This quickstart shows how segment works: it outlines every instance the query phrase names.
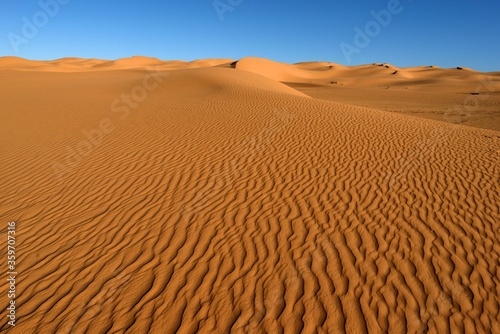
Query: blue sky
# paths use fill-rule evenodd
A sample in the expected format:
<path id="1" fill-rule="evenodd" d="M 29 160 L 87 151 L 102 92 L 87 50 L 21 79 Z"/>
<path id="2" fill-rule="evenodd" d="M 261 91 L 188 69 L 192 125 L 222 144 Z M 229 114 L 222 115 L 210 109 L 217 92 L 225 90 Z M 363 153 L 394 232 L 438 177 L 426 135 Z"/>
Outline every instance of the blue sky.
<path id="1" fill-rule="evenodd" d="M 398 66 L 435 65 L 446 67 L 464 66 L 484 71 L 500 71 L 500 2 L 495 0 L 457 0 L 453 1 L 421 0 L 388 0 L 380 1 L 358 0 L 291 0 L 284 2 L 257 0 L 216 0 L 220 12 L 215 9 L 214 0 L 140 0 L 134 1 L 98 0 L 5 0 L 0 2 L 0 56 L 12 55 L 32 59 L 53 59 L 70 56 L 93 58 L 114 59 L 136 55 L 154 56 L 163 59 L 175 59 L 190 60 L 204 58 L 221 57 L 238 59 L 247 56 L 258 56 L 286 62 L 319 60 L 351 65 L 379 62 L 387 62 Z M 390 23 L 386 15 L 382 24 L 377 22 L 371 13 L 386 10 L 391 6 L 397 10 L 385 12 L 390 14 Z M 364 39 L 358 36 L 357 43 L 355 37 L 360 32 L 365 35 Z M 53 4 L 46 8 L 40 3 Z"/>

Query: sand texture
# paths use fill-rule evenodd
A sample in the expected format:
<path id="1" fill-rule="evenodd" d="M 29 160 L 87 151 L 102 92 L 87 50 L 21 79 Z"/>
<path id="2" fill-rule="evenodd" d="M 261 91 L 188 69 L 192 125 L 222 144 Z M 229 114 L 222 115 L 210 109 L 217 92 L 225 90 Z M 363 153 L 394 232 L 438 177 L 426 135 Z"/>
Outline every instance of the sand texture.
<path id="1" fill-rule="evenodd" d="M 500 74 L 437 68 L 394 69 L 372 64 L 353 68 L 327 63 L 282 64 L 259 58 L 202 60 L 187 62 L 138 57 L 114 61 L 69 58 L 45 63 L 9 57 L 0 58 L 0 106 L 2 142 L 0 153 L 0 220 L 4 237 L 9 220 L 17 222 L 17 321 L 13 329 L 6 322 L 8 284 L 0 284 L 0 333 L 465 333 L 500 333 L 500 133 L 498 129 Z M 421 108 L 433 113 L 471 97 L 489 96 L 479 102 L 494 116 L 469 114 L 476 127 L 404 115 Z M 397 99 L 397 91 L 406 91 L 415 103 Z M 489 80 L 478 96 L 470 94 L 482 80 Z M 393 97 L 397 112 L 383 111 Z M 2 247 L 2 259 L 6 259 L 6 247 Z"/>

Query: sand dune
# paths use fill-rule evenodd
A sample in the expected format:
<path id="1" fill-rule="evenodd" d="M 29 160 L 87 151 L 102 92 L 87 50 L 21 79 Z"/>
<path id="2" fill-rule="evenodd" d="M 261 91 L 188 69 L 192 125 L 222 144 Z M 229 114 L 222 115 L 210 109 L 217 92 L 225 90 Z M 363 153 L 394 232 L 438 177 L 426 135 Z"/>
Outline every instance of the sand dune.
<path id="1" fill-rule="evenodd" d="M 350 67 L 328 62 L 305 62 L 294 64 L 281 63 L 267 59 L 251 57 L 244 58 L 237 61 L 225 58 L 196 60 L 187 62 L 181 60 L 165 61 L 151 57 L 135 56 L 112 61 L 95 59 L 66 58 L 50 61 L 34 61 L 16 57 L 0 57 L 0 70 L 60 72 L 79 72 L 119 70 L 130 69 L 167 70 L 213 67 L 229 67 L 258 74 L 280 82 L 300 84 L 313 84 L 371 88 L 401 88 L 425 91 L 434 91 L 438 89 L 440 93 L 462 93 L 469 94 L 475 92 L 478 86 L 488 86 L 487 93 L 500 93 L 500 72 L 482 73 L 464 67 L 445 69 L 434 66 L 422 66 L 410 68 L 401 68 L 385 63 L 377 63 Z"/>
<path id="2" fill-rule="evenodd" d="M 390 86 L 383 88 L 361 86 L 323 85 L 289 83 L 290 86 L 312 97 L 357 106 L 373 108 L 390 112 L 421 117 L 458 125 L 467 125 L 496 131 L 500 131 L 500 95 L 493 84 L 487 81 L 468 88 L 479 95 L 471 95 L 471 93 L 453 93 L 445 86 L 437 86 L 425 89 L 417 86 Z"/>
<path id="3" fill-rule="evenodd" d="M 1 220 L 17 222 L 17 320 L 14 329 L 2 321 L 1 333 L 395 333 L 500 332 L 500 221 L 499 216 L 500 132 L 418 118 L 350 104 L 313 98 L 304 93 L 307 81 L 331 80 L 330 73 L 354 72 L 378 77 L 394 68 L 372 65 L 351 69 L 327 63 L 274 64 L 266 60 L 244 59 L 227 69 L 232 60 L 166 63 L 159 68 L 147 59 L 121 61 L 110 65 L 106 71 L 95 67 L 106 62 L 69 59 L 51 64 L 62 72 L 27 67 L 23 60 L 2 58 L 0 76 L 0 129 L 4 135 L 0 159 Z M 408 70 L 408 76 L 425 76 L 428 69 Z M 1 298 L 1 319 L 6 319 L 7 302 Z M 301 92 L 278 81 L 294 82 L 301 85 Z M 1 284 L 0 294 L 5 297 L 8 286 Z M 83 67 L 78 71 L 63 68 L 71 65 Z M 130 66 L 134 68 L 108 70 L 113 67 Z M 308 88 L 324 89 L 315 82 Z"/>
<path id="4" fill-rule="evenodd" d="M 314 63 L 294 65 L 275 62 L 267 59 L 257 58 L 245 58 L 238 61 L 236 65 L 236 69 L 253 72 L 282 82 L 322 83 L 329 83 L 338 71 L 333 68 L 333 64 L 329 65 L 322 63 L 314 64 Z"/>
<path id="5" fill-rule="evenodd" d="M 110 61 L 111 60 L 87 59 L 71 57 L 50 61 L 34 61 L 16 57 L 0 57 L 0 70 L 32 71 L 51 72 L 78 72 L 101 71 L 133 69 L 168 70 L 220 66 L 225 65 L 229 66 L 234 60 L 225 58 L 221 59 L 209 59 L 197 60 L 189 62 L 180 60 L 163 61 L 152 57 L 137 56 Z"/>
<path id="6" fill-rule="evenodd" d="M 480 84 L 486 80 L 496 93 L 500 90 L 500 73 L 487 73 L 477 72 L 466 68 L 458 69 L 445 69 L 434 67 L 401 68 L 388 64 L 377 63 L 350 67 L 324 62 L 312 62 L 293 64 L 279 63 L 267 59 L 255 58 L 244 58 L 237 62 L 236 68 L 242 70 L 253 72 L 282 82 L 312 84 L 330 84 L 350 86 L 373 87 L 387 87 L 410 86 L 417 89 L 428 90 L 439 88 L 439 92 L 458 93 L 471 93 Z"/>

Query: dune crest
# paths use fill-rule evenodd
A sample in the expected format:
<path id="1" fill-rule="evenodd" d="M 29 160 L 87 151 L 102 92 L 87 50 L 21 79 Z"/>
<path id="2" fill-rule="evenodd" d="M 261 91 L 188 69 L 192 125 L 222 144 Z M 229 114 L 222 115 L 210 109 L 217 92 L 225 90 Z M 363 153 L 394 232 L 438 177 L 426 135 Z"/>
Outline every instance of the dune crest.
<path id="1" fill-rule="evenodd" d="M 326 73 L 356 71 L 378 76 L 395 68 L 368 65 L 352 69 L 321 63 L 280 64 L 258 59 L 242 59 L 233 66 L 229 61 L 167 62 L 154 72 L 156 60 L 133 58 L 107 66 L 140 66 L 132 69 L 96 70 L 101 60 L 64 59 L 50 64 L 53 68 L 80 66 L 88 69 L 68 74 L 50 70 L 47 62 L 41 70 L 0 70 L 0 130 L 4 135 L 0 157 L 1 219 L 17 222 L 18 248 L 17 324 L 12 328 L 1 322 L 1 333 L 337 333 L 500 332 L 500 230 L 499 221 L 500 132 L 423 119 L 349 104 L 312 98 L 278 81 L 322 79 Z M 1 67 L 25 66 L 23 60 L 1 58 Z M 6 320 L 7 304 L 3 298 L 0 317 Z M 8 285 L 1 284 L 0 294 L 6 296 Z"/>
<path id="2" fill-rule="evenodd" d="M 262 58 L 247 57 L 242 59 L 237 62 L 236 69 L 252 72 L 268 77 L 281 82 L 326 83 L 332 78 L 334 73 L 332 65 L 315 64 L 306 64 L 292 65 L 284 63 L 280 63 Z M 322 69 L 318 72 L 318 65 Z"/>
<path id="3" fill-rule="evenodd" d="M 135 56 L 133 57 L 123 58 L 115 60 L 111 60 L 89 59 L 70 57 L 49 61 L 35 61 L 17 57 L 0 57 L 0 70 L 34 71 L 51 72 L 83 72 L 109 70 L 144 69 L 164 70 L 183 69 L 218 66 L 231 64 L 235 60 L 229 59 L 209 59 L 197 60 L 189 62 L 180 60 L 174 60 L 164 61 L 153 57 Z"/>
<path id="4" fill-rule="evenodd" d="M 329 85 L 356 87 L 398 88 L 402 87 L 430 91 L 438 89 L 442 92 L 453 93 L 473 93 L 478 86 L 487 82 L 491 93 L 500 93 L 500 72 L 484 73 L 461 67 L 446 69 L 433 66 L 423 66 L 408 68 L 401 68 L 385 63 L 376 63 L 349 67 L 327 62 L 305 62 L 293 64 L 282 63 L 263 58 L 249 57 L 243 58 L 237 61 L 225 58 L 215 59 L 205 59 L 190 61 L 175 60 L 165 61 L 151 57 L 135 56 L 116 60 L 83 59 L 79 58 L 66 58 L 50 61 L 34 61 L 16 57 L 0 57 L 0 70 L 59 72 L 81 72 L 138 69 L 159 70 L 171 70 L 213 67 L 223 67 L 255 73 L 280 82 L 296 84 Z"/>

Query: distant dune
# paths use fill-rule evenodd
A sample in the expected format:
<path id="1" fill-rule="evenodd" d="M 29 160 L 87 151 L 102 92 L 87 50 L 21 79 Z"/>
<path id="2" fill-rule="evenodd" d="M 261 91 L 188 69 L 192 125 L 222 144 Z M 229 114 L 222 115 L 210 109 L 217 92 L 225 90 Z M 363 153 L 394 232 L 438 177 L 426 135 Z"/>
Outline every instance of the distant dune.
<path id="1" fill-rule="evenodd" d="M 154 69 L 159 70 L 182 69 L 217 66 L 234 62 L 232 59 L 211 59 L 197 60 L 189 62 L 179 60 L 167 61 L 163 61 L 156 58 L 138 56 L 125 58 L 112 61 L 108 60 L 73 58 L 66 58 L 50 61 L 34 61 L 16 57 L 0 57 L 0 70 L 34 71 L 33 70 L 48 72 L 82 72 L 110 70 L 137 69 Z"/>
<path id="2" fill-rule="evenodd" d="M 385 63 L 350 67 L 324 62 L 286 64 L 258 58 L 167 61 L 139 56 L 115 61 L 71 58 L 40 62 L 5 56 L 0 59 L 0 130 L 3 135 L 0 163 L 1 220 L 17 224 L 17 266 L 16 327 L 6 325 L 8 300 L 1 298 L 1 333 L 475 333 L 500 333 L 500 136 L 499 121 L 500 74 L 430 67 L 398 68 Z M 7 296 L 8 284 L 1 284 L 0 295 Z"/>
<path id="3" fill-rule="evenodd" d="M 483 73 L 464 68 L 457 70 L 457 68 L 447 69 L 432 67 L 399 68 L 392 65 L 379 63 L 349 67 L 327 62 L 309 62 L 294 64 L 279 63 L 267 59 L 257 58 L 244 58 L 237 62 L 236 68 L 260 74 L 281 82 L 319 84 L 329 84 L 333 83 L 352 86 L 366 86 L 370 87 L 393 86 L 419 86 L 423 89 L 433 86 L 437 86 L 442 90 L 449 92 L 470 92 L 482 81 L 492 79 L 495 92 L 500 91 L 500 72 L 490 73 Z"/>

